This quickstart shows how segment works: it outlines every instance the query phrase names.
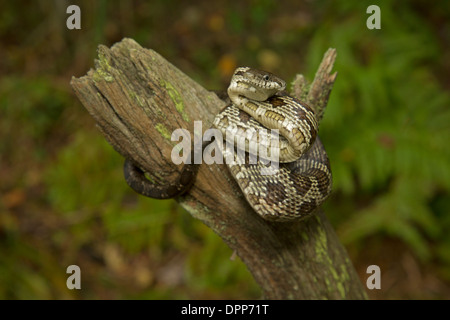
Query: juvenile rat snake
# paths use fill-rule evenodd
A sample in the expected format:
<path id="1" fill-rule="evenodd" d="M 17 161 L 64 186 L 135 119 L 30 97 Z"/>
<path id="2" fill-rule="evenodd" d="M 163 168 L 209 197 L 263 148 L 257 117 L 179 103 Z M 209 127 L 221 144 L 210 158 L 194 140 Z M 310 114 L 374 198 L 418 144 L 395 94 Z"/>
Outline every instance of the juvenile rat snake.
<path id="1" fill-rule="evenodd" d="M 313 110 L 304 103 L 284 93 L 286 84 L 283 80 L 270 73 L 241 66 L 235 70 L 228 89 L 228 95 L 232 102 L 216 116 L 213 126 L 221 131 L 226 140 L 230 140 L 239 147 L 239 141 L 245 140 L 245 152 L 240 152 L 236 149 L 220 148 L 225 159 L 231 159 L 235 161 L 225 161 L 232 175 L 237 182 L 247 200 L 254 210 L 264 218 L 270 220 L 289 220 L 308 216 L 323 203 L 331 191 L 332 179 L 328 157 L 322 144 L 317 136 L 318 120 Z M 163 199 L 175 197 L 185 192 L 191 187 L 198 169 L 197 164 L 185 164 L 176 182 L 166 185 L 155 185 L 145 178 L 144 172 L 127 159 L 124 166 L 125 180 L 134 191 L 149 197 Z M 280 135 L 278 140 L 269 140 L 273 136 L 272 132 L 264 135 L 268 130 L 277 129 Z M 262 149 L 266 149 L 266 159 L 257 153 Z M 256 160 L 251 160 L 252 155 L 261 156 Z M 275 170 L 265 171 L 271 168 L 276 163 Z M 203 148 L 211 142 L 203 143 Z M 276 161 L 267 162 L 268 158 Z M 256 149 L 251 146 L 260 145 Z"/>

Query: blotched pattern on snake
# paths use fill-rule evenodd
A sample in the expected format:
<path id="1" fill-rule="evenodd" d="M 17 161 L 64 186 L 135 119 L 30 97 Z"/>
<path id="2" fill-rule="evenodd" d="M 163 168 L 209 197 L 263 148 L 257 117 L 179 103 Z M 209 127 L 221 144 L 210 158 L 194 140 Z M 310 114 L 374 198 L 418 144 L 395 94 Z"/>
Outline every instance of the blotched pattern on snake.
<path id="1" fill-rule="evenodd" d="M 235 70 L 227 91 L 232 103 L 225 108 L 216 116 L 213 126 L 221 131 L 223 136 L 237 146 L 243 146 L 244 150 L 224 148 L 225 143 L 217 144 L 223 146 L 221 150 L 225 159 L 231 159 L 235 161 L 225 161 L 233 177 L 237 182 L 246 199 L 255 211 L 265 219 L 281 221 L 304 218 L 312 214 L 325 200 L 331 191 L 332 179 L 329 161 L 324 148 L 317 135 L 319 119 L 308 105 L 284 93 L 286 85 L 284 81 L 271 73 L 241 66 Z M 138 193 L 155 198 L 168 198 L 177 196 L 187 191 L 193 183 L 198 167 L 197 165 L 185 165 L 179 178 L 173 183 L 162 186 L 153 184 L 145 178 L 144 173 L 126 159 L 124 170 L 126 181 Z M 274 129 L 278 130 L 279 138 L 275 143 L 271 143 Z M 274 165 L 266 160 L 273 159 L 279 158 L 274 170 L 266 171 Z M 265 150 L 265 158 L 260 154 L 260 150 Z"/>
<path id="2" fill-rule="evenodd" d="M 270 73 L 245 67 L 239 67 L 235 71 L 228 89 L 228 95 L 233 103 L 216 116 L 214 126 L 222 131 L 226 139 L 226 134 L 232 132 L 235 145 L 242 136 L 251 141 L 246 144 L 246 151 L 251 153 L 251 146 L 263 140 L 256 134 L 265 128 L 272 129 L 278 129 L 280 135 L 279 144 L 279 169 L 269 174 L 263 174 L 261 169 L 268 166 L 261 161 L 255 164 L 249 163 L 249 154 L 245 154 L 245 159 L 239 159 L 239 153 L 234 150 L 223 150 L 225 158 L 230 153 L 234 154 L 235 163 L 227 163 L 231 173 L 239 185 L 246 199 L 258 214 L 267 219 L 274 220 L 287 220 L 306 217 L 322 204 L 331 191 L 332 179 L 329 161 L 324 148 L 317 135 L 318 121 L 314 112 L 308 105 L 284 93 L 286 84 L 283 80 Z"/>

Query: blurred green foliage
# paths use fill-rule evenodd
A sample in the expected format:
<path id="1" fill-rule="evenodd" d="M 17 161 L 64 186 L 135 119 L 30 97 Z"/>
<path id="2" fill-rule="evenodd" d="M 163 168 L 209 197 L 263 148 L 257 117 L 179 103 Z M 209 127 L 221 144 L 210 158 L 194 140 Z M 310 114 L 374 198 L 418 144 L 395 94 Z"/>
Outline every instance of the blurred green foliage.
<path id="1" fill-rule="evenodd" d="M 92 67 L 97 44 L 111 45 L 124 37 L 135 38 L 142 46 L 154 49 L 206 87 L 214 89 L 225 88 L 231 73 L 238 64 L 267 69 L 291 81 L 297 72 L 307 74 L 311 80 L 324 53 L 331 46 L 338 52 L 335 70 L 339 73 L 319 132 L 330 157 L 334 179 L 333 193 L 324 207 L 364 279 L 366 266 L 380 264 L 386 286 L 380 293 L 369 293 L 376 298 L 450 298 L 450 147 L 450 107 L 449 82 L 450 6 L 448 2 L 433 4 L 422 1 L 381 1 L 381 30 L 368 30 L 366 9 L 370 2 L 319 1 L 311 2 L 285 1 L 283 5 L 271 0 L 232 3 L 200 1 L 192 3 L 156 0 L 151 2 L 135 1 L 79 1 L 83 16 L 81 31 L 70 31 L 65 28 L 65 8 L 62 2 L 39 1 L 22 9 L 25 2 L 5 2 L 0 5 L 0 37 L 2 52 L 0 63 L 0 175 L 0 298 L 38 299 L 101 298 L 165 299 L 170 298 L 259 298 L 259 290 L 240 259 L 230 260 L 232 253 L 219 237 L 171 201 L 160 201 L 139 197 L 127 187 L 122 177 L 122 159 L 94 128 L 94 122 L 69 89 L 70 76 L 82 76 Z M 82 290 L 75 292 L 66 289 L 66 268 L 73 263 L 82 268 Z"/>
<path id="2" fill-rule="evenodd" d="M 351 19 L 341 25 L 329 39 L 330 30 L 326 25 L 318 28 L 308 56 L 309 66 L 316 66 L 321 53 L 329 46 L 336 48 L 339 56 L 335 68 L 339 74 L 325 118 L 321 125 L 321 134 L 330 156 L 335 182 L 334 186 L 335 196 L 346 197 L 354 200 L 343 203 L 342 213 L 346 221 L 339 229 L 343 242 L 353 242 L 377 233 L 401 238 L 420 259 L 429 259 L 434 255 L 429 240 L 438 241 L 445 237 L 450 225 L 442 223 L 439 218 L 445 216 L 450 207 L 434 208 L 429 204 L 450 191 L 450 149 L 448 143 L 450 136 L 450 94 L 442 90 L 442 86 L 433 74 L 432 66 L 443 54 L 439 46 L 439 40 L 432 30 L 409 10 L 404 10 L 405 19 L 389 16 L 393 11 L 383 9 L 383 28 L 379 31 L 373 31 L 374 36 L 370 37 L 356 29 Z M 327 212 L 339 215 L 340 208 L 333 200 L 326 204 Z M 450 255 L 449 247 L 437 255 Z M 337 14 L 349 14 L 345 8 Z M 357 199 L 365 199 L 361 204 Z M 350 210 L 351 216 L 344 214 Z"/>

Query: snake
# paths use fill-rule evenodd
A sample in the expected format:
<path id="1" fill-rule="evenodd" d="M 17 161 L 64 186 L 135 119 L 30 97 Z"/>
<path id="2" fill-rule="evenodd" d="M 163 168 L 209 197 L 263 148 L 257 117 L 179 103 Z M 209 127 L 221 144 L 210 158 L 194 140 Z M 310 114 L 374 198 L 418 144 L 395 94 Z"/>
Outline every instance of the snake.
<path id="1" fill-rule="evenodd" d="M 323 145 L 318 136 L 319 116 L 309 105 L 287 94 L 285 81 L 272 73 L 248 67 L 239 67 L 234 70 L 227 92 L 230 103 L 216 115 L 212 126 L 221 132 L 224 140 L 218 144 L 229 170 L 251 207 L 264 219 L 274 221 L 287 221 L 309 217 L 327 199 L 332 189 L 332 177 L 329 159 Z M 193 185 L 199 164 L 185 164 L 176 180 L 165 184 L 156 184 L 145 178 L 145 172 L 127 158 L 124 165 L 124 174 L 127 184 L 138 193 L 151 198 L 164 199 L 172 198 L 185 194 Z M 232 143 L 234 148 L 224 147 L 227 141 Z M 203 149 L 212 141 L 202 143 Z M 261 150 L 265 150 L 264 156 Z"/>

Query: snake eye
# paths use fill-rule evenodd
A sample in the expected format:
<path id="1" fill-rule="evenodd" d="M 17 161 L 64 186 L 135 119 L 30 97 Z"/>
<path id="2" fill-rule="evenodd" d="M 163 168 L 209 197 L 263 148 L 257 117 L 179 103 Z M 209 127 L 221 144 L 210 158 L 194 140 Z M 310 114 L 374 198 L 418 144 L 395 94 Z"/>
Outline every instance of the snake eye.
<path id="1" fill-rule="evenodd" d="M 269 75 L 264 75 L 263 78 L 266 82 L 267 81 L 269 80 Z"/>

